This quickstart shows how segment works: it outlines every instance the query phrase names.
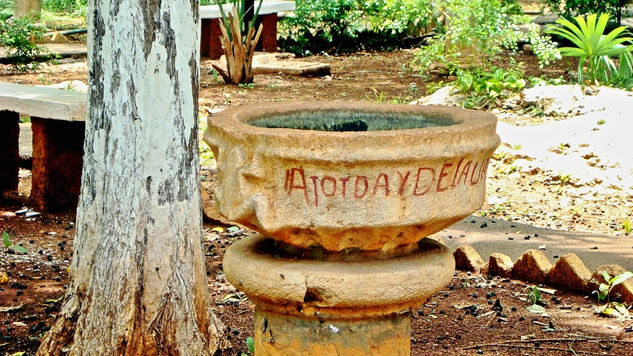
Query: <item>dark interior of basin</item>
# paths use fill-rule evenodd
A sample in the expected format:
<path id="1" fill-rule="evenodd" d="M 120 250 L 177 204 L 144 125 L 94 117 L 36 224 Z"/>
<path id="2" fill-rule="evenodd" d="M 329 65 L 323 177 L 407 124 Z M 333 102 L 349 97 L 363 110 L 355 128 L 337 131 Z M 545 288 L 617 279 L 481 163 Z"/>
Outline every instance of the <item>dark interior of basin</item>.
<path id="1" fill-rule="evenodd" d="M 264 128 L 283 128 L 305 130 L 332 131 L 337 132 L 362 131 L 399 130 L 444 126 L 448 126 L 459 123 L 458 121 L 446 116 L 429 116 L 419 113 L 383 112 L 375 112 L 343 110 L 314 110 L 274 114 L 257 118 L 247 122 L 251 125 Z"/>

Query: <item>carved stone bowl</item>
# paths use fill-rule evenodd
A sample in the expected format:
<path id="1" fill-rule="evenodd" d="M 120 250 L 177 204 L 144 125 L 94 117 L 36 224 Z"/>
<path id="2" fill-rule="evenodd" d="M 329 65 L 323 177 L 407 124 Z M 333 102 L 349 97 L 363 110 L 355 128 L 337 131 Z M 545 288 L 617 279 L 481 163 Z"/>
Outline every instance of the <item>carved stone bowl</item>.
<path id="1" fill-rule="evenodd" d="M 270 237 L 301 248 L 320 247 L 330 251 L 340 251 L 345 249 L 384 250 L 415 243 L 424 237 L 447 227 L 478 209 L 484 201 L 486 173 L 489 159 L 500 141 L 496 131 L 496 117 L 489 113 L 449 107 L 327 102 L 299 102 L 290 104 L 277 103 L 236 107 L 214 115 L 209 119 L 204 138 L 211 147 L 217 161 L 219 184 L 215 191 L 215 204 L 221 214 Z"/>

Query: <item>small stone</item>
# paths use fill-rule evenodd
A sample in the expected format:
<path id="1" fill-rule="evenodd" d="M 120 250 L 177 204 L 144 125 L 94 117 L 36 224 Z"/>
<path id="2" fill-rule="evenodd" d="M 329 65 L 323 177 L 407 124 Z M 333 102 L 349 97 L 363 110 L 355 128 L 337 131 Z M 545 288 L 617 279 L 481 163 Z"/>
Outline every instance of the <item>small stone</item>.
<path id="1" fill-rule="evenodd" d="M 516 261 L 512 269 L 512 273 L 515 278 L 526 281 L 536 283 L 545 283 L 547 280 L 547 275 L 551 269 L 552 265 L 544 254 L 538 250 L 528 250 Z"/>
<path id="2" fill-rule="evenodd" d="M 63 34 L 59 32 L 55 32 L 52 36 L 51 38 L 51 42 L 54 43 L 68 43 L 69 41 Z"/>
<path id="3" fill-rule="evenodd" d="M 510 257 L 506 255 L 499 253 L 491 253 L 489 260 L 488 267 L 488 273 L 489 275 L 505 277 L 510 277 L 513 263 Z"/>
<path id="4" fill-rule="evenodd" d="M 454 251 L 453 255 L 455 259 L 457 269 L 473 272 L 479 272 L 485 267 L 485 263 L 479 254 L 472 246 L 468 245 L 461 245 Z"/>
<path id="5" fill-rule="evenodd" d="M 530 44 L 525 43 L 522 47 L 523 52 L 528 53 L 528 54 L 533 53 L 533 46 Z"/>
<path id="6" fill-rule="evenodd" d="M 570 253 L 559 258 L 555 265 L 550 271 L 547 276 L 550 283 L 555 286 L 572 291 L 585 292 L 590 292 L 588 283 L 591 278 L 591 273 L 580 258 L 576 254 Z"/>
<path id="7" fill-rule="evenodd" d="M 480 228 L 485 228 L 489 225 L 486 224 L 488 223 L 484 221 L 480 226 Z"/>
<path id="8" fill-rule="evenodd" d="M 538 249 L 541 250 L 546 250 L 546 245 L 542 245 L 538 246 Z"/>
<path id="9" fill-rule="evenodd" d="M 596 250 L 599 248 L 596 246 L 591 247 L 592 250 Z"/>

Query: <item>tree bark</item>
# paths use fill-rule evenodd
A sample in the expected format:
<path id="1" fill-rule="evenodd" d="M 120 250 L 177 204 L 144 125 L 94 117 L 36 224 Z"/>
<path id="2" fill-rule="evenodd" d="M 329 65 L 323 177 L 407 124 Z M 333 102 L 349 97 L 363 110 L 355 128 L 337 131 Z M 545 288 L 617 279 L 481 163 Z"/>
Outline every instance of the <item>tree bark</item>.
<path id="1" fill-rule="evenodd" d="M 31 14 L 32 12 L 39 13 L 42 7 L 42 0 L 15 0 L 14 15 L 16 17 L 20 17 Z"/>
<path id="2" fill-rule="evenodd" d="M 38 350 L 38 355 L 212 355 L 217 348 L 222 327 L 209 308 L 209 298 L 201 243 L 202 221 L 200 206 L 197 109 L 199 74 L 199 21 L 197 0 L 90 0 L 88 6 L 89 39 L 88 56 L 90 83 L 81 193 L 77 214 L 77 226 L 71 271 L 73 279 L 68 289 L 62 309 Z"/>

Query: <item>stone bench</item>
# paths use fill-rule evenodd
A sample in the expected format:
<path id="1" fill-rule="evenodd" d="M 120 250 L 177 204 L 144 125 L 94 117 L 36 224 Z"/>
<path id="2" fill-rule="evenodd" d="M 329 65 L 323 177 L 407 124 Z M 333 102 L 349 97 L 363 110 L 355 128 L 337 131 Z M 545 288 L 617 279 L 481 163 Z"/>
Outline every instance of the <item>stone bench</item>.
<path id="1" fill-rule="evenodd" d="M 201 57 L 215 59 L 219 59 L 223 53 L 220 39 L 221 33 L 219 22 L 221 18 L 221 14 L 217 5 L 200 6 L 201 32 Z M 264 0 L 259 12 L 259 17 L 263 27 L 260 43 L 257 48 L 269 52 L 277 52 L 277 25 L 279 12 L 292 11 L 295 9 L 295 1 Z M 224 13 L 230 13 L 232 4 L 223 4 Z M 255 0 L 255 7 L 259 2 Z"/>
<path id="2" fill-rule="evenodd" d="M 14 191 L 18 188 L 19 150 L 19 114 L 30 115 L 33 135 L 32 178 L 31 198 L 34 205 L 43 211 L 56 211 L 74 209 L 78 202 L 81 179 L 87 98 L 87 94 L 52 88 L 30 86 L 0 82 L 0 168 L 0 192 Z"/>

